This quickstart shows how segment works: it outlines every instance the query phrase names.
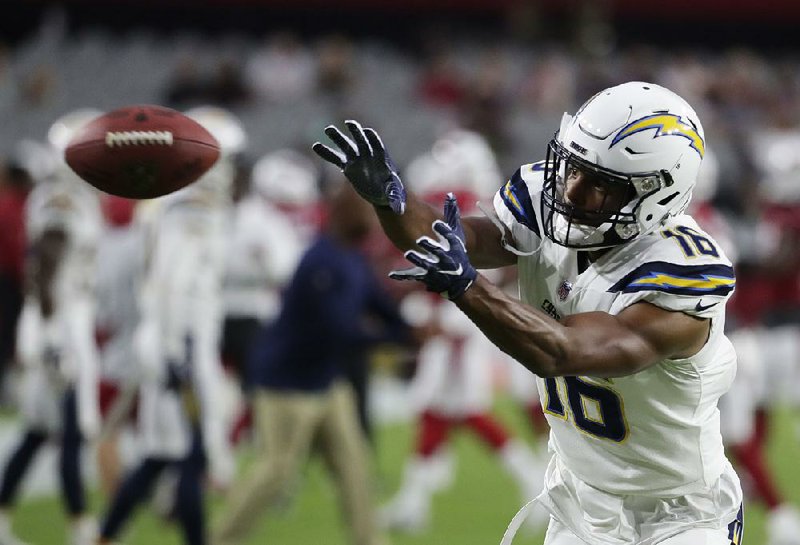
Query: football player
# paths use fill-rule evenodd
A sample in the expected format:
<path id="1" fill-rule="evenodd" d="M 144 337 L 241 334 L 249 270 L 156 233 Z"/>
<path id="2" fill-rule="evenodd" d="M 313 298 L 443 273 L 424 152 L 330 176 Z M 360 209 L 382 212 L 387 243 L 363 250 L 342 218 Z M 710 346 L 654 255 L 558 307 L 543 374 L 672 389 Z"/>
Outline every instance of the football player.
<path id="1" fill-rule="evenodd" d="M 250 187 L 251 177 L 242 171 L 236 181 L 237 188 L 234 192 L 235 205 L 229 226 L 223 289 L 224 321 L 221 351 L 225 367 L 233 373 L 244 387 L 247 356 L 259 331 L 274 320 L 280 308 L 281 291 L 291 276 L 309 240 L 300 232 L 311 226 L 304 225 L 298 230 L 292 218 L 267 198 Z M 231 432 L 232 441 L 236 444 L 252 422 L 252 415 L 249 407 L 242 402 L 239 416 Z M 307 172 L 295 169 L 288 169 L 281 181 L 290 186 L 303 185 Z"/>
<path id="2" fill-rule="evenodd" d="M 501 422 L 491 414 L 494 386 L 493 363 L 501 360 L 497 351 L 471 322 L 454 307 L 429 298 L 429 294 L 414 292 L 403 300 L 404 315 L 409 322 L 440 332 L 425 342 L 417 357 L 417 370 L 411 385 L 410 398 L 417 417 L 415 452 L 405 464 L 402 483 L 399 490 L 381 510 L 381 521 L 387 527 L 402 531 L 415 532 L 424 529 L 430 521 L 430 506 L 433 494 L 449 486 L 452 480 L 454 461 L 448 446 L 449 433 L 460 428 L 466 428 L 482 440 L 519 487 L 522 498 L 527 502 L 542 490 L 544 466 L 525 443 L 514 438 Z"/>
<path id="3" fill-rule="evenodd" d="M 75 545 L 86 545 L 93 542 L 96 530 L 93 518 L 88 514 L 80 462 L 82 443 L 96 437 L 99 427 L 97 400 L 97 354 L 94 335 L 95 311 L 94 262 L 101 221 L 98 199 L 94 190 L 74 175 L 61 158 L 69 136 L 97 114 L 92 110 L 79 110 L 63 116 L 51 127 L 48 138 L 56 158 L 44 179 L 40 179 L 28 199 L 26 210 L 26 229 L 28 242 L 27 283 L 23 308 L 18 326 L 17 356 L 24 369 L 21 397 L 24 435 L 5 465 L 0 486 L 0 543 L 6 545 L 19 543 L 11 533 L 7 511 L 11 508 L 22 480 L 36 454 L 48 439 L 58 440 L 60 448 L 59 473 L 66 509 L 72 519 L 70 540 Z"/>
<path id="4" fill-rule="evenodd" d="M 235 169 L 224 154 L 214 167 L 195 183 L 152 204 L 153 209 L 143 212 L 148 218 L 147 272 L 142 289 L 140 305 L 141 321 L 135 339 L 142 375 L 138 412 L 142 461 L 123 480 L 104 518 L 100 533 L 100 543 L 107 543 L 116 537 L 134 508 L 148 496 L 155 483 L 165 470 L 177 471 L 178 475 L 174 498 L 174 516 L 180 523 L 187 545 L 197 545 L 205 542 L 205 523 L 202 489 L 206 455 L 212 482 L 223 486 L 233 478 L 234 467 L 226 432 L 228 416 L 221 389 L 224 379 L 218 351 L 222 319 L 221 291 L 225 244 L 224 227 L 230 204 L 230 189 Z"/>
<path id="5" fill-rule="evenodd" d="M 417 358 L 417 370 L 411 384 L 410 393 L 417 420 L 415 452 L 405 465 L 400 489 L 381 510 L 382 523 L 387 527 L 403 531 L 419 531 L 429 524 L 431 499 L 434 493 L 448 486 L 452 478 L 454 461 L 448 446 L 448 436 L 454 429 L 465 428 L 477 435 L 488 447 L 518 485 L 525 502 L 541 492 L 544 466 L 524 443 L 513 438 L 505 427 L 492 414 L 494 363 L 503 357 L 465 315 L 436 296 L 415 291 L 405 297 L 402 307 L 407 321 L 439 332 L 423 344 Z M 487 192 L 488 179 L 494 185 L 500 175 L 494 154 L 485 139 L 477 133 L 464 130 L 451 130 L 439 137 L 429 151 L 409 163 L 408 172 L 415 193 L 429 203 L 440 203 L 449 187 L 468 205 L 478 199 L 474 196 Z"/>
<path id="6" fill-rule="evenodd" d="M 280 305 L 280 292 L 291 276 L 308 241 L 296 229 L 292 219 L 267 198 L 250 187 L 250 177 L 243 174 L 237 178 L 238 190 L 234 192 L 235 206 L 229 228 L 223 291 L 225 322 L 222 351 L 225 362 L 239 374 L 243 371 L 249 344 L 255 333 L 277 315 Z M 316 172 L 289 168 L 281 176 L 279 172 L 274 173 L 288 186 L 302 186 L 308 176 L 316 184 Z M 315 191 L 311 199 L 312 204 L 317 200 Z"/>
<path id="7" fill-rule="evenodd" d="M 729 388 L 735 374 L 737 356 L 724 333 L 725 303 L 736 285 L 731 263 L 716 243 L 685 213 L 705 150 L 703 127 L 691 106 L 668 89 L 646 82 L 630 82 L 599 91 L 573 115 L 565 115 L 547 150 L 546 161 L 522 166 L 494 196 L 494 210 L 486 217 L 461 219 L 455 199 L 447 198 L 443 214 L 407 192 L 377 132 L 346 121 L 350 138 L 331 125 L 325 132 L 339 150 L 315 143 L 314 151 L 341 169 L 361 195 L 372 203 L 387 234 L 415 266 L 392 274 L 395 279 L 418 281 L 451 299 L 495 344 L 537 376 L 541 402 L 549 423 L 552 455 L 539 501 L 551 514 L 545 545 L 613 544 L 726 545 L 742 543 L 742 493 L 738 477 L 725 456 L 720 433 L 718 398 Z M 475 269 L 518 265 L 520 299 L 509 296 Z M 530 507 L 513 518 L 502 543 L 509 544 Z"/>
<path id="8" fill-rule="evenodd" d="M 257 460 L 232 490 L 212 537 L 213 545 L 237 545 L 245 543 L 264 511 L 287 498 L 300 471 L 312 453 L 319 453 L 334 478 L 346 523 L 349 542 L 358 545 L 380 545 L 386 542 L 376 525 L 366 439 L 359 427 L 354 391 L 343 375 L 350 360 L 377 343 L 391 341 L 408 341 L 409 334 L 392 304 L 388 303 L 370 265 L 360 249 L 369 235 L 374 221 L 369 208 L 343 181 L 328 200 L 328 219 L 325 229 L 304 254 L 286 290 L 283 304 L 277 318 L 258 338 L 249 362 L 255 429 L 261 441 Z"/>

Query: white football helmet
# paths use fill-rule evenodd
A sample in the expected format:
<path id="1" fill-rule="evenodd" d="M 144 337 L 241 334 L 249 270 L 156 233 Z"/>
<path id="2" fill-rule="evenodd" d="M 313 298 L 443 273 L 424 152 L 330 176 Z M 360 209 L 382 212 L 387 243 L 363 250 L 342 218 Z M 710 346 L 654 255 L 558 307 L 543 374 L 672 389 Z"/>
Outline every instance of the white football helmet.
<path id="1" fill-rule="evenodd" d="M 194 183 L 187 187 L 184 193 L 190 196 L 203 195 L 215 203 L 222 205 L 228 205 L 231 197 L 231 191 L 237 168 L 236 163 L 236 156 L 246 149 L 248 142 L 247 134 L 241 122 L 235 114 L 222 107 L 208 105 L 196 107 L 186 111 L 185 115 L 202 125 L 219 142 L 221 155 L 217 163 Z"/>
<path id="2" fill-rule="evenodd" d="M 468 130 L 457 129 L 446 132 L 433 144 L 431 151 L 418 157 L 410 163 L 407 169 L 408 178 L 412 188 L 417 194 L 436 193 L 444 193 L 451 190 L 466 190 L 476 195 L 491 195 L 500 183 L 502 176 L 494 153 L 485 138 L 479 134 Z"/>
<path id="3" fill-rule="evenodd" d="M 630 82 L 603 90 L 590 99 L 572 116 L 565 114 L 559 130 L 549 144 L 541 210 L 545 235 L 558 244 L 574 248 L 604 248 L 616 246 L 655 229 L 666 217 L 681 214 L 689 203 L 705 151 L 704 132 L 697 115 L 689 104 L 673 92 L 656 84 L 641 82 Z M 564 197 L 566 174 L 572 167 L 601 178 L 609 184 L 624 184 L 632 198 L 618 210 L 581 210 Z M 598 226 L 587 225 L 578 218 L 592 216 L 603 216 L 603 223 Z"/>
<path id="4" fill-rule="evenodd" d="M 278 205 L 305 206 L 315 203 L 319 200 L 319 190 L 318 186 L 319 172 L 315 164 L 306 156 L 296 151 L 289 149 L 280 149 L 268 153 L 261 157 L 253 167 L 252 178 L 255 191 L 262 197 Z"/>
<path id="5" fill-rule="evenodd" d="M 63 159 L 63 154 L 69 142 L 76 133 L 91 121 L 100 116 L 103 112 L 97 109 L 87 107 L 74 110 L 63 115 L 56 120 L 48 130 L 47 137 L 49 143 Z"/>
<path id="6" fill-rule="evenodd" d="M 229 156 L 238 154 L 246 149 L 248 141 L 247 135 L 240 120 L 230 111 L 221 107 L 208 105 L 196 107 L 186 111 L 185 115 L 196 121 L 212 134 L 220 144 L 222 155 Z"/>
<path id="7" fill-rule="evenodd" d="M 54 121 L 47 132 L 47 145 L 41 147 L 37 150 L 28 144 L 26 152 L 36 151 L 33 156 L 27 158 L 37 161 L 37 164 L 29 164 L 29 170 L 37 181 L 49 181 L 53 178 L 74 178 L 78 180 L 77 176 L 66 165 L 64 154 L 66 148 L 71 139 L 89 122 L 100 116 L 103 112 L 97 109 L 86 107 L 67 112 Z"/>

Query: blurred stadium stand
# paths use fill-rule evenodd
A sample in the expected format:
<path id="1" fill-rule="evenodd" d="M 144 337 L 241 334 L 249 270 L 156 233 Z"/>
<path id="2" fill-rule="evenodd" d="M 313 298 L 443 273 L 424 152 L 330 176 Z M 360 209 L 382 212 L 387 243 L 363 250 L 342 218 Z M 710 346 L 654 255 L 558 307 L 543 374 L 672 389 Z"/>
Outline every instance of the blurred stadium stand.
<path id="1" fill-rule="evenodd" d="M 0 25 L 0 157 L 15 159 L 20 139 L 42 139 L 51 122 L 63 113 L 86 105 L 106 110 L 129 103 L 159 103 L 181 108 L 221 100 L 242 119 L 251 138 L 250 158 L 289 144 L 306 150 L 325 124 L 353 116 L 379 128 L 401 166 L 429 147 L 443 127 L 459 123 L 487 134 L 505 172 L 540 157 L 563 111 L 575 109 L 577 101 L 608 85 L 628 79 L 653 80 L 673 88 L 695 105 L 704 120 L 709 144 L 719 162 L 717 192 L 707 197 L 736 220 L 753 216 L 749 199 L 775 177 L 773 165 L 761 163 L 754 150 L 777 132 L 785 136 L 800 131 L 800 62 L 787 39 L 800 19 L 800 4 L 793 0 L 639 2 L 632 0 L 515 2 L 508 0 L 471 0 L 407 1 L 375 0 L 305 1 L 299 6 L 287 0 L 164 0 L 70 1 L 57 3 L 5 0 Z M 279 50 L 280 62 L 272 80 L 281 80 L 305 61 L 317 72 L 299 88 L 279 97 L 255 86 L 258 56 L 273 58 L 287 29 L 295 48 L 290 59 Z M 800 190 L 784 190 L 780 192 L 783 205 L 800 203 Z M 737 241 L 742 258 L 758 254 L 746 236 Z M 784 161 L 780 166 L 787 179 L 795 179 L 796 164 Z M 323 86 L 321 73 L 323 57 L 332 67 Z"/>

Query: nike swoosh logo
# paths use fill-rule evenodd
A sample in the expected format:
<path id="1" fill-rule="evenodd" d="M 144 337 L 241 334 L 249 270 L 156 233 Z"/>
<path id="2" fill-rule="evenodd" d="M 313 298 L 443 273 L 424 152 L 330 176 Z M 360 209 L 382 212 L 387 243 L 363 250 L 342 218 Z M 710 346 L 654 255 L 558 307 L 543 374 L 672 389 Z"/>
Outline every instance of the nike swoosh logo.
<path id="1" fill-rule="evenodd" d="M 702 301 L 698 301 L 696 305 L 694 310 L 697 312 L 700 312 L 708 309 L 716 305 L 718 303 L 717 302 L 707 305 L 701 305 Z"/>
<path id="2" fill-rule="evenodd" d="M 458 268 L 452 271 L 439 271 L 443 274 L 447 275 L 460 276 L 463 272 L 463 267 L 460 263 L 458 267 Z"/>

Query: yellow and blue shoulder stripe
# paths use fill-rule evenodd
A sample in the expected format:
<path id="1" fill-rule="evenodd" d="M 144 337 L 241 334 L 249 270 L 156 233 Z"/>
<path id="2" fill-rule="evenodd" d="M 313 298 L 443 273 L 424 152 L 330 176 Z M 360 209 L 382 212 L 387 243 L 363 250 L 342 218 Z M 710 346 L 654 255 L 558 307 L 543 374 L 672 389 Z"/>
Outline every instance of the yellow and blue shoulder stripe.
<path id="1" fill-rule="evenodd" d="M 735 286 L 735 275 L 732 266 L 720 264 L 692 265 L 679 265 L 667 262 L 656 261 L 643 264 L 628 274 L 608 289 L 609 292 L 618 292 L 629 293 L 643 291 L 659 291 L 679 295 L 710 295 L 725 296 L 732 292 Z"/>
<path id="2" fill-rule="evenodd" d="M 524 225 L 539 235 L 539 229 L 534 209 L 531 200 L 527 185 L 523 179 L 521 173 L 522 168 L 530 168 L 528 167 L 523 167 L 515 172 L 501 190 L 500 194 L 506 206 L 518 222 Z"/>

